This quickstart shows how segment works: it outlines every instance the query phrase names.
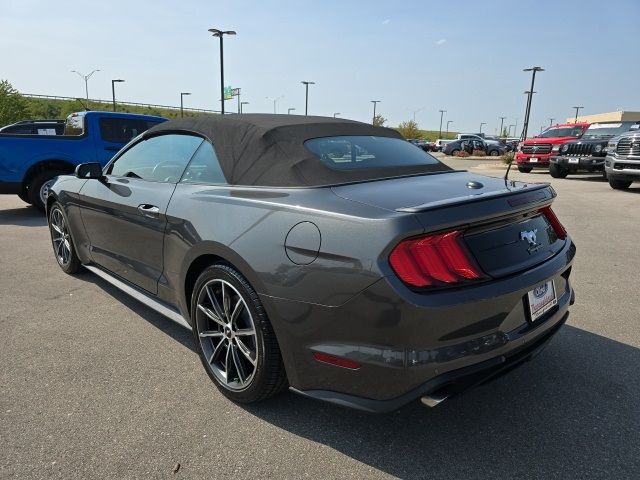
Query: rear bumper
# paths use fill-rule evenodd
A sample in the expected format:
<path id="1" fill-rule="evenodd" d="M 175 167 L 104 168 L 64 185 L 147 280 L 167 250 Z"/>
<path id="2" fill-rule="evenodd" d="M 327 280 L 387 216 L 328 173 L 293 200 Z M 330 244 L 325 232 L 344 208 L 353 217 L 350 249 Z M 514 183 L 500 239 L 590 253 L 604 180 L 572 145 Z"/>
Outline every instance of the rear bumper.
<path id="1" fill-rule="evenodd" d="M 566 168 L 594 170 L 595 169 L 601 169 L 604 167 L 605 157 L 588 156 L 583 157 L 561 156 L 555 156 L 550 159 L 550 162 Z"/>
<path id="2" fill-rule="evenodd" d="M 0 181 L 0 194 L 17 194 L 21 192 L 22 190 L 22 183 L 18 182 L 4 182 Z"/>
<path id="3" fill-rule="evenodd" d="M 518 363 L 516 359 L 527 359 L 534 353 L 539 342 L 552 336 L 566 319 L 573 294 L 568 278 L 576 248 L 569 238 L 562 250 L 546 262 L 519 274 L 475 286 L 423 294 L 411 292 L 394 277 L 384 277 L 342 305 L 334 307 L 291 301 L 260 295 L 278 337 L 290 385 L 293 390 L 304 395 L 369 411 L 386 411 L 393 410 L 421 396 L 444 387 L 466 388 Z M 557 295 L 557 305 L 539 319 L 531 324 L 526 299 L 527 293 L 540 283 L 553 279 Z M 313 357 L 313 352 L 320 352 L 356 361 L 362 366 L 356 371 L 318 362 Z"/>

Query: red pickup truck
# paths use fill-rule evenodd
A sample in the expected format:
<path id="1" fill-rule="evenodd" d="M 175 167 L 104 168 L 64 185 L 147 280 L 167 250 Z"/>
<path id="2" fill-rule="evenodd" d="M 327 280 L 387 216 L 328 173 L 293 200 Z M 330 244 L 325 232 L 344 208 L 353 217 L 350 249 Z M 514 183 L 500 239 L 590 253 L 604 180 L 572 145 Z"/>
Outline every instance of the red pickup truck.
<path id="1" fill-rule="evenodd" d="M 519 171 L 525 173 L 531 172 L 533 168 L 541 168 L 548 169 L 551 157 L 557 154 L 562 144 L 570 140 L 574 140 L 581 137 L 590 124 L 588 123 L 568 123 L 551 126 L 540 134 L 532 138 L 526 140 L 519 145 L 515 157 L 516 162 Z"/>

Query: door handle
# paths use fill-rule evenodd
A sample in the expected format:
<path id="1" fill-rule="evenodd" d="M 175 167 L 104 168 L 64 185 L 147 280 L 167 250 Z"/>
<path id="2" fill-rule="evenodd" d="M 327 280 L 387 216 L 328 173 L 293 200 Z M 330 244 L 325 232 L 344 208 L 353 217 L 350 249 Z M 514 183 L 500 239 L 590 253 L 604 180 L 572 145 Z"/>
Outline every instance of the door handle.
<path id="1" fill-rule="evenodd" d="M 152 205 L 146 204 L 142 204 L 138 206 L 138 213 L 143 216 L 150 218 L 158 218 L 159 216 L 159 207 Z"/>

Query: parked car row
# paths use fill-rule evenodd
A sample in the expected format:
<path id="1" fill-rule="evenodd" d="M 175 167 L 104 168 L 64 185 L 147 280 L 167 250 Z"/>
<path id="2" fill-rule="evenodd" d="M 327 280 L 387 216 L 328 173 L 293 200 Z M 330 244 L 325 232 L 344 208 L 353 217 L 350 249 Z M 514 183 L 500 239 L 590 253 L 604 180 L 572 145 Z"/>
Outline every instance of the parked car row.
<path id="1" fill-rule="evenodd" d="M 483 151 L 486 155 L 493 156 L 498 156 L 502 155 L 508 151 L 506 146 L 499 142 L 492 142 L 477 138 L 466 138 L 463 139 L 452 141 L 446 144 L 443 149 L 442 152 L 448 155 L 456 155 L 463 150 L 470 154 L 471 154 L 475 151 Z"/>
<path id="2" fill-rule="evenodd" d="M 519 172 L 528 173 L 535 168 L 547 169 L 553 178 L 563 178 L 578 172 L 601 172 L 604 178 L 609 180 L 611 187 L 617 189 L 624 189 L 629 187 L 633 181 L 640 180 L 640 121 L 607 121 L 588 124 L 580 123 L 557 125 L 548 129 L 540 135 L 525 141 L 519 147 L 515 157 Z"/>

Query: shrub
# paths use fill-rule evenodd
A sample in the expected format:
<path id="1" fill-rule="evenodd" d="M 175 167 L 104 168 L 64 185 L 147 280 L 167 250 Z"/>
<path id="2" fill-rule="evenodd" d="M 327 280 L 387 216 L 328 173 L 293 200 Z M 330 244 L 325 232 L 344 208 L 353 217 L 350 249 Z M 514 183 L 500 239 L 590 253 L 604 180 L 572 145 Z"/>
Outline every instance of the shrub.
<path id="1" fill-rule="evenodd" d="M 472 155 L 475 156 L 483 157 L 486 156 L 486 152 L 483 150 L 473 150 Z"/>
<path id="2" fill-rule="evenodd" d="M 461 158 L 465 158 L 470 156 L 470 155 L 467 151 L 463 150 L 461 150 L 457 152 L 456 156 Z"/>
<path id="3" fill-rule="evenodd" d="M 514 158 L 514 153 L 512 152 L 508 152 L 506 153 L 500 157 L 501 162 L 505 164 L 509 164 L 513 162 Z"/>

